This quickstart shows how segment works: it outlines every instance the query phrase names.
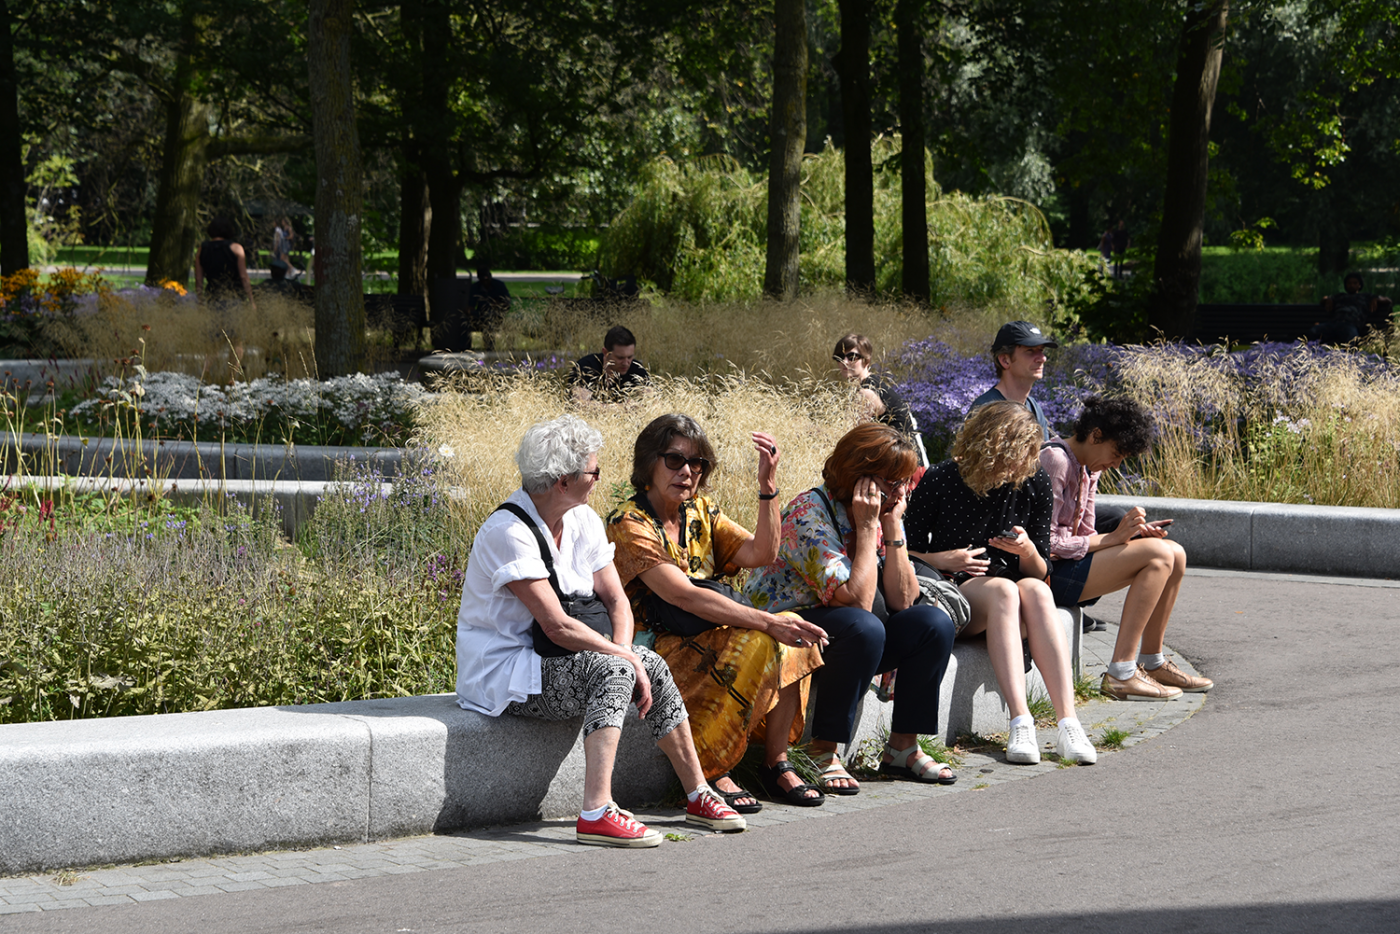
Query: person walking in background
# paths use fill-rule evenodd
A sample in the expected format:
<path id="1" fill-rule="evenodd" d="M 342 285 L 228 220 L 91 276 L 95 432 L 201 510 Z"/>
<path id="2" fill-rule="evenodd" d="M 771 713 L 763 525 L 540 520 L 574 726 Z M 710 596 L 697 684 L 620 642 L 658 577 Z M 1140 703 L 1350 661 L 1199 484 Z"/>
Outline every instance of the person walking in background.
<path id="1" fill-rule="evenodd" d="M 1214 684 L 1209 679 L 1184 673 L 1163 655 L 1164 636 L 1186 570 L 1186 553 L 1180 545 L 1166 539 L 1169 520 L 1148 522 L 1141 506 L 1128 510 L 1112 533 L 1102 535 L 1095 530 L 1095 498 L 1101 471 L 1118 468 L 1125 459 L 1148 450 L 1154 427 L 1148 411 L 1129 399 L 1086 398 L 1077 423 L 1068 440 L 1054 440 L 1042 446 L 1039 463 L 1051 480 L 1055 503 L 1051 534 L 1051 588 L 1058 606 L 1072 606 L 1127 587 L 1113 658 L 1102 680 L 1102 694 L 1120 700 L 1166 700 L 1180 697 L 1183 692 L 1207 692 Z"/>
<path id="2" fill-rule="evenodd" d="M 287 277 L 293 280 L 301 275 L 302 270 L 298 269 L 292 261 L 290 254 L 295 241 L 295 233 L 289 218 L 284 215 L 277 223 L 274 229 L 272 254 L 274 263 L 279 260 L 286 265 Z"/>
<path id="3" fill-rule="evenodd" d="M 1112 248 L 1114 260 L 1113 271 L 1114 278 L 1121 280 L 1126 252 L 1130 245 L 1130 240 L 1125 221 L 1120 219 L 1112 232 Z"/>
<path id="4" fill-rule="evenodd" d="M 244 248 L 234 240 L 236 229 L 230 218 L 220 216 L 212 219 L 207 228 L 209 239 L 202 243 L 195 259 L 195 283 L 197 296 L 217 319 L 212 335 L 216 344 L 226 343 L 234 352 L 234 366 L 240 366 L 245 350 L 235 320 L 240 298 L 246 301 L 249 309 L 257 309 L 248 275 Z M 216 361 L 212 356 L 208 362 L 212 366 Z"/>
<path id="5" fill-rule="evenodd" d="M 504 282 L 494 277 L 490 269 L 483 265 L 477 268 L 478 281 L 472 286 L 471 303 L 473 322 L 479 326 L 483 340 L 483 349 L 489 351 L 494 350 L 496 333 L 500 328 L 509 309 L 511 300 L 510 292 Z"/>

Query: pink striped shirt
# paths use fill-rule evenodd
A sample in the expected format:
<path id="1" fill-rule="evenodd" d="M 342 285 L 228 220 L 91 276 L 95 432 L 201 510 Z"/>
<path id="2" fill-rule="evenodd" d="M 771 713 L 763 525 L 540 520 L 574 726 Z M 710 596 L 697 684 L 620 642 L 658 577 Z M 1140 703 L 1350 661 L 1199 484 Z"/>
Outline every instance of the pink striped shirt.
<path id="1" fill-rule="evenodd" d="M 1057 559 L 1077 559 L 1085 557 L 1089 550 L 1089 539 L 1095 532 L 1095 496 L 1100 472 L 1089 474 L 1066 445 L 1052 444 L 1041 449 L 1040 464 L 1050 478 L 1054 496 L 1054 507 L 1050 534 L 1051 556 Z"/>

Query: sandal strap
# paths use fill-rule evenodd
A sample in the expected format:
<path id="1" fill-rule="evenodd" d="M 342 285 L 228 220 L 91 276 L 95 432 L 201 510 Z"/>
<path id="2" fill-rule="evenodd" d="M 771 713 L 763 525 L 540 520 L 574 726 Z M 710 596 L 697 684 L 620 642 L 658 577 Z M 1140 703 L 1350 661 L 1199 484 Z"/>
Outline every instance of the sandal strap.
<path id="1" fill-rule="evenodd" d="M 906 749 L 901 750 L 895 749 L 891 744 L 886 744 L 885 750 L 891 757 L 891 765 L 908 769 L 921 780 L 931 772 L 937 773 L 944 769 L 953 770 L 945 763 L 941 763 L 923 751 L 917 743 Z"/>

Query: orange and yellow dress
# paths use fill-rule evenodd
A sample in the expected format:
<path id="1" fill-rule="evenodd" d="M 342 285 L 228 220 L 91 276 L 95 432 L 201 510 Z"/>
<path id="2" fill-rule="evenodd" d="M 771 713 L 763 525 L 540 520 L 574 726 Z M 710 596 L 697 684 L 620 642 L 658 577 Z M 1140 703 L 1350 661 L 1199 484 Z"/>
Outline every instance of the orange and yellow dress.
<path id="1" fill-rule="evenodd" d="M 616 545 L 614 562 L 630 600 L 639 631 L 650 630 L 655 636 L 654 650 L 666 660 L 689 712 L 694 741 L 706 778 L 718 777 L 738 763 L 750 741 L 763 742 L 765 716 L 776 705 L 779 691 L 791 684 L 800 684 L 800 706 L 789 735 L 789 744 L 801 741 L 811 673 L 823 664 L 817 647 L 787 647 L 762 631 L 722 626 L 688 638 L 653 629 L 645 611 L 649 591 L 639 575 L 668 561 L 696 580 L 729 577 L 741 569 L 731 562 L 749 535 L 706 497 L 699 496 L 682 504 L 680 541 L 671 541 L 649 509 L 632 498 L 613 511 L 606 521 L 607 537 Z"/>

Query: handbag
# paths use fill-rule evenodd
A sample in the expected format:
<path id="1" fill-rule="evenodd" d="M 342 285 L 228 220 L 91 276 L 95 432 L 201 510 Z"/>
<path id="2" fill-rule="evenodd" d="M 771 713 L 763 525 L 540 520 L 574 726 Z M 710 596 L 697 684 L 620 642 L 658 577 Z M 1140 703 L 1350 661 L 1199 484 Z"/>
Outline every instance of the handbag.
<path id="1" fill-rule="evenodd" d="M 704 619 L 664 600 L 652 591 L 644 600 L 649 626 L 686 638 L 695 636 L 721 625 Z M 724 581 L 709 579 L 690 579 L 691 585 L 717 593 L 734 602 L 749 607 L 754 606 L 748 597 Z"/>
<path id="2" fill-rule="evenodd" d="M 523 508 L 516 504 L 507 502 L 500 505 L 495 511 L 507 511 L 519 518 L 531 531 L 536 539 L 543 560 L 548 572 L 548 579 L 566 615 L 579 621 L 608 639 L 612 639 L 612 625 L 605 606 L 594 593 L 567 595 L 562 592 L 554 567 L 550 551 L 538 526 Z M 532 623 L 531 632 L 534 651 L 542 657 L 549 658 L 561 657 L 576 654 L 575 650 L 566 649 L 551 641 L 540 624 L 536 619 Z"/>

